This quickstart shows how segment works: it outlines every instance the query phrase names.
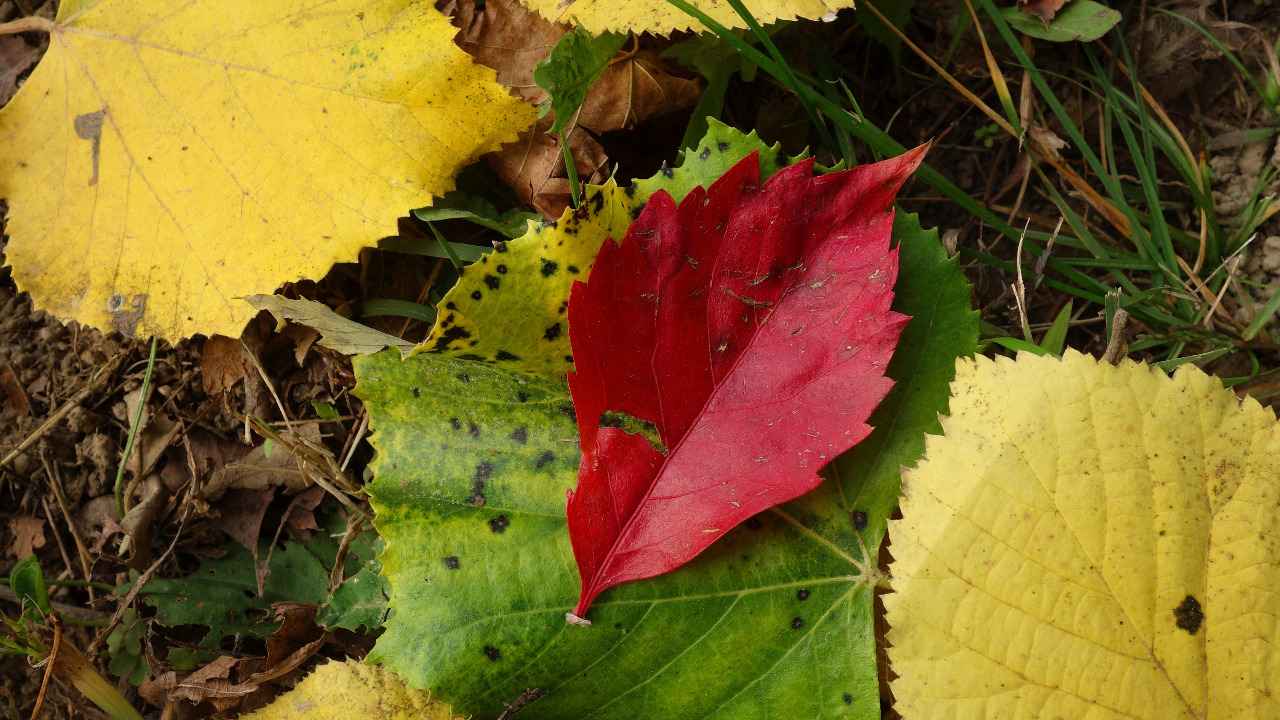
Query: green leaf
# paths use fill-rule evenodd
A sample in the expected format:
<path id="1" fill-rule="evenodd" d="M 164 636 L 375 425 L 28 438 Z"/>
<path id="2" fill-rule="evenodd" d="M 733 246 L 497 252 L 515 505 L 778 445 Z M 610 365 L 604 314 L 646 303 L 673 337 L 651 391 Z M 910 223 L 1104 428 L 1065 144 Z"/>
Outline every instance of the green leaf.
<path id="1" fill-rule="evenodd" d="M 435 324 L 429 337 L 414 350 L 439 352 L 463 358 L 491 360 L 519 370 L 560 378 L 572 366 L 565 317 L 565 304 L 573 281 L 585 278 L 605 237 L 622 237 L 631 221 L 633 205 L 630 196 L 611 181 L 602 186 L 589 186 L 580 208 L 566 210 L 557 221 L 530 226 L 525 234 L 510 242 L 502 243 L 459 272 L 459 280 L 438 304 Z"/>
<path id="2" fill-rule="evenodd" d="M 868 10 L 865 3 L 857 3 L 855 7 L 855 15 L 858 23 L 868 36 L 888 49 L 895 63 L 899 60 L 901 53 L 901 41 L 898 35 L 885 25 L 875 14 Z M 910 19 L 911 11 L 914 5 L 914 0 L 893 0 L 889 2 L 877 3 L 877 7 L 890 22 L 899 29 L 903 28 Z"/>
<path id="3" fill-rule="evenodd" d="M 138 616 L 135 608 L 128 608 L 122 615 L 121 623 L 108 635 L 107 642 L 109 658 L 108 669 L 113 676 L 124 678 L 135 686 L 139 685 L 150 676 L 149 665 L 142 652 L 142 642 L 146 629 L 146 624 Z"/>
<path id="4" fill-rule="evenodd" d="M 433 307 L 406 300 L 389 298 L 371 298 L 360 304 L 360 317 L 379 317 L 386 316 L 410 318 L 430 323 L 434 321 L 436 312 Z"/>
<path id="5" fill-rule="evenodd" d="M 535 82 L 550 95 L 550 105 L 555 114 L 555 120 L 549 132 L 560 133 L 574 117 L 584 101 L 590 88 L 608 66 L 609 62 L 621 48 L 627 36 L 608 32 L 595 38 L 583 28 L 576 28 L 561 37 L 546 59 L 537 65 L 533 75 Z"/>
<path id="6" fill-rule="evenodd" d="M 971 290 L 955 258 L 948 258 L 935 229 L 923 230 L 916 215 L 899 211 L 893 232 L 900 251 L 900 273 L 895 289 L 895 309 L 912 317 L 901 336 L 887 374 L 896 381 L 893 389 L 869 420 L 876 431 L 832 464 L 832 476 L 844 482 L 852 511 L 865 513 L 868 523 L 863 535 L 869 547 L 877 547 L 884 535 L 886 519 L 896 506 L 900 488 L 899 471 L 912 464 L 923 454 L 925 434 L 941 432 L 937 417 L 946 412 L 950 383 L 954 375 L 955 358 L 976 353 L 979 331 L 979 314 L 970 307 Z"/>
<path id="7" fill-rule="evenodd" d="M 760 152 L 761 181 L 773 175 L 780 168 L 781 148 L 779 143 L 769 146 L 753 130 L 746 134 L 713 118 L 707 118 L 708 124 L 707 132 L 696 148 L 685 150 L 677 167 L 662 170 L 650 178 L 636 179 L 634 197 L 638 203 L 646 200 L 656 191 L 665 190 L 679 203 L 695 186 L 707 187 L 733 166 L 752 152 Z"/>
<path id="8" fill-rule="evenodd" d="M 1039 346 L 1053 356 L 1061 356 L 1064 349 L 1073 307 L 1073 303 L 1069 300 L 1056 317 L 1041 339 Z"/>
<path id="9" fill-rule="evenodd" d="M 142 600 L 156 610 L 155 621 L 166 627 L 191 625 L 208 627 L 201 644 L 205 648 L 216 647 L 224 637 L 235 635 L 267 637 L 276 627 L 271 610 L 272 603 L 287 601 L 320 604 L 329 602 L 329 575 L 339 546 L 333 538 L 346 528 L 340 515 L 334 514 L 320 519 L 324 529 L 306 542 L 289 542 L 273 550 L 265 543 L 258 554 L 264 562 L 270 552 L 269 570 L 259 596 L 253 557 L 247 550 L 237 544 L 229 545 L 230 551 L 223 557 L 203 562 L 195 572 L 182 578 L 152 580 L 141 591 Z M 366 533 L 353 541 L 343 570 L 364 564 L 375 557 L 373 533 Z M 126 584 L 118 592 L 128 591 Z"/>
<path id="10" fill-rule="evenodd" d="M 29 603 L 45 614 L 51 613 L 51 608 L 45 579 L 38 559 L 32 554 L 16 562 L 10 572 L 9 579 L 9 586 L 18 597 L 24 606 Z"/>
<path id="11" fill-rule="evenodd" d="M 1004 8 L 1000 11 L 1004 18 L 1013 28 L 1029 36 L 1054 42 L 1093 41 L 1102 37 L 1120 22 L 1121 16 L 1119 12 L 1093 0 L 1074 0 L 1057 13 L 1053 21 L 1047 25 L 1039 18 L 1020 10 L 1017 5 Z"/>
<path id="12" fill-rule="evenodd" d="M 1027 352 L 1037 355 L 1047 355 L 1051 354 L 1044 348 L 1033 342 L 1020 338 L 1004 336 L 992 338 L 990 341 L 1007 349 L 1016 352 Z"/>
<path id="13" fill-rule="evenodd" d="M 894 229 L 903 250 L 898 309 L 913 316 L 889 372 L 900 382 L 877 415 L 878 429 L 863 444 L 864 454 L 840 464 L 838 475 L 816 492 L 746 523 L 687 566 L 667 576 L 615 588 L 595 603 L 591 628 L 566 626 L 564 616 L 577 600 L 577 576 L 564 519 L 565 491 L 575 485 L 578 456 L 571 404 L 562 383 L 487 363 L 422 353 L 402 362 L 392 351 L 356 359 L 357 390 L 370 414 L 376 452 L 370 493 L 387 549 L 381 560 L 390 584 L 393 613 L 370 658 L 396 670 L 414 686 L 432 689 L 462 713 L 491 718 L 530 687 L 546 693 L 520 713 L 525 718 L 640 717 L 879 717 L 870 580 L 858 569 L 865 556 L 855 528 L 864 526 L 874 548 L 897 495 L 897 469 L 919 456 L 925 430 L 936 426 L 956 355 L 973 351 L 978 320 L 968 307 L 969 291 L 957 266 L 944 255 L 935 233 L 921 231 L 913 216 L 902 215 Z"/>
<path id="14" fill-rule="evenodd" d="M 377 558 L 383 552 L 383 541 L 374 533 L 363 533 L 353 542 L 348 555 L 348 565 L 355 561 L 360 566 L 354 575 L 345 579 L 332 594 L 317 614 L 317 623 L 328 629 L 341 628 L 357 632 L 370 632 L 381 627 L 387 612 L 389 585 L 381 573 L 381 564 Z"/>
<path id="15" fill-rule="evenodd" d="M 458 191 L 453 191 L 437 199 L 432 206 L 413 210 L 412 215 L 419 220 L 427 222 L 461 219 L 500 233 L 509 239 L 517 237 L 525 232 L 530 221 L 536 221 L 540 216 L 536 213 L 518 209 L 498 212 L 494 205 L 484 198 Z"/>

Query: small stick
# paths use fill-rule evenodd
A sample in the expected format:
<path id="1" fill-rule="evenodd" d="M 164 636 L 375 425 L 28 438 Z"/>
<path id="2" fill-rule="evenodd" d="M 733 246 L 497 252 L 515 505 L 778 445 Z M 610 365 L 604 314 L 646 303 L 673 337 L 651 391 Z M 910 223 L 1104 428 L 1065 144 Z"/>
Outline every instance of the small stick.
<path id="1" fill-rule="evenodd" d="M 0 23 L 0 35 L 9 35 L 27 32 L 37 32 L 52 33 L 56 26 L 53 22 L 45 18 L 38 16 L 30 16 L 4 23 Z"/>
<path id="2" fill-rule="evenodd" d="M 50 614 L 50 620 L 54 633 L 53 641 L 50 653 L 47 659 L 40 688 L 32 710 L 31 720 L 37 720 L 45 699 L 50 679 L 53 674 L 62 639 L 62 629 L 61 624 L 56 614 Z"/>
<path id="3" fill-rule="evenodd" d="M 1122 308 L 1117 308 L 1112 323 L 1112 331 L 1105 351 L 1102 357 L 1102 361 L 1116 365 L 1125 354 L 1126 343 L 1124 339 L 1124 331 L 1129 318 L 1127 311 Z"/>
<path id="4" fill-rule="evenodd" d="M 126 351 L 121 351 L 96 372 L 82 388 L 66 401 L 25 439 L 15 448 L 0 460 L 0 470 L 37 442 L 45 434 L 55 427 L 75 408 L 91 395 L 105 380 L 113 374 L 125 357 Z"/>
<path id="5" fill-rule="evenodd" d="M 55 466 L 49 463 L 43 451 L 40 457 L 46 471 L 47 478 L 61 512 L 76 545 L 83 575 L 91 604 L 96 603 L 92 582 L 91 570 L 92 564 L 89 559 L 89 553 L 69 512 L 68 504 L 62 487 L 60 475 Z"/>
<path id="6" fill-rule="evenodd" d="M 66 547 L 60 533 L 57 531 L 55 522 L 50 508 L 46 498 L 42 497 L 41 504 L 61 557 L 66 569 L 62 574 L 69 576 L 73 574 L 72 569 L 73 565 Z"/>
<path id="7" fill-rule="evenodd" d="M 61 617 L 71 624 L 89 626 L 104 626 L 109 618 L 106 614 L 90 609 L 50 600 L 50 606 Z M 0 601 L 21 605 L 23 599 L 6 585 L 0 585 Z"/>

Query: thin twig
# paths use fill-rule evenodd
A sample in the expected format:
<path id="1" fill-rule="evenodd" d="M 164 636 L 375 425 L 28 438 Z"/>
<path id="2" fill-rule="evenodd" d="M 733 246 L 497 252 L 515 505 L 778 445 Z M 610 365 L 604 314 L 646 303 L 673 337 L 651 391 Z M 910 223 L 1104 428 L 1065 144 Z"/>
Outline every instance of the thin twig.
<path id="1" fill-rule="evenodd" d="M 1127 311 L 1118 307 L 1113 318 L 1111 332 L 1107 346 L 1102 357 L 1102 361 L 1112 364 L 1117 364 L 1124 357 L 1127 344 L 1124 339 L 1124 333 L 1129 317 Z"/>
<path id="2" fill-rule="evenodd" d="M 95 391 L 113 374 L 125 357 L 126 352 L 122 350 L 97 371 L 86 383 L 83 387 L 67 400 L 16 447 L 0 460 L 0 468 L 4 468 L 18 456 L 26 451 L 48 432 L 58 425 L 71 411 L 77 407 Z"/>
<path id="3" fill-rule="evenodd" d="M 90 609 L 55 601 L 50 601 L 51 608 L 70 624 L 86 626 L 104 626 L 108 620 L 108 616 L 103 613 Z M 21 605 L 24 600 L 19 595 L 5 584 L 0 584 L 0 601 Z"/>
<path id="4" fill-rule="evenodd" d="M 54 634 L 50 653 L 46 660 L 41 685 L 32 710 L 31 720 L 36 720 L 39 716 L 47 693 L 49 682 L 53 674 L 62 639 L 62 629 L 61 624 L 56 614 L 51 614 L 50 619 Z"/>
<path id="5" fill-rule="evenodd" d="M 16 34 L 27 32 L 37 32 L 52 33 L 56 27 L 55 22 L 39 16 L 28 16 L 4 23 L 0 23 L 0 36 Z"/>
<path id="6" fill-rule="evenodd" d="M 117 469 L 114 485 L 115 506 L 119 516 L 123 517 L 126 512 L 124 500 L 124 484 L 123 479 L 126 466 L 131 459 L 137 438 L 141 430 L 142 421 L 149 399 L 151 379 L 155 362 L 158 340 L 157 336 L 152 336 L 148 359 L 141 388 L 139 404 L 127 436 L 123 455 Z"/>
<path id="7" fill-rule="evenodd" d="M 45 469 L 47 478 L 61 512 L 76 545 L 82 572 L 91 604 L 96 602 L 92 581 L 91 570 L 92 564 L 89 559 L 89 553 L 71 516 L 65 494 L 61 484 L 61 479 L 55 465 L 49 463 L 43 451 L 40 457 Z"/>
<path id="8" fill-rule="evenodd" d="M 1015 268 L 1016 274 L 1013 286 L 1014 297 L 1024 338 L 1028 342 L 1034 342 L 1029 323 L 1026 300 L 1026 288 L 1023 276 L 1021 262 L 1023 251 L 1023 246 L 1027 227 L 1025 224 L 1023 231 L 1019 238 L 1015 256 Z"/>

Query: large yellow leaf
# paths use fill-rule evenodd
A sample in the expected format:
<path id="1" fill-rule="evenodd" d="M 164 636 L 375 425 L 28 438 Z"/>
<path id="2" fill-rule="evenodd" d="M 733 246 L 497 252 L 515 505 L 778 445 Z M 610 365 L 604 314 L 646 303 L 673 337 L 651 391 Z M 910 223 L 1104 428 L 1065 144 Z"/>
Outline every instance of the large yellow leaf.
<path id="1" fill-rule="evenodd" d="M 594 34 L 612 31 L 652 32 L 665 35 L 673 31 L 690 30 L 700 32 L 705 30 L 700 22 L 664 0 L 524 0 L 525 4 L 550 20 L 580 25 Z M 761 24 L 799 18 L 814 19 L 821 18 L 840 9 L 854 7 L 854 0 L 744 0 L 744 5 Z M 690 4 L 720 23 L 734 29 L 747 26 L 727 0 L 690 0 Z"/>
<path id="2" fill-rule="evenodd" d="M 890 526 L 894 593 L 886 596 L 897 708 L 905 718 L 1280 718 L 1280 623 L 1280 433 L 1273 414 L 1250 399 L 1242 401 L 1196 367 L 1184 366 L 1171 378 L 1158 370 L 1128 361 L 1117 368 L 1073 352 L 1062 360 L 1023 354 L 1017 359 L 961 361 L 943 437 L 930 437 L 925 461 L 904 476 L 903 518 Z"/>
<path id="3" fill-rule="evenodd" d="M 450 41 L 455 29 L 426 0 L 82 0 L 63 3 L 45 58 L 0 117 L 0 195 L 10 203 L 8 258 L 16 280 L 45 310 L 92 325 L 173 339 L 195 333 L 238 335 L 244 320 L 255 312 L 240 296 L 273 290 L 285 281 L 321 275 L 335 262 L 352 260 L 360 248 L 394 231 L 396 217 L 450 188 L 457 168 L 508 140 L 532 121 L 532 108 L 508 96 L 489 69 L 476 65 Z"/>
<path id="4" fill-rule="evenodd" d="M 333 661 L 319 666 L 292 690 L 280 696 L 270 705 L 246 716 L 247 720 L 456 720 L 449 706 L 432 700 L 429 693 L 409 688 L 392 672 L 381 667 L 348 660 L 344 662 Z"/>

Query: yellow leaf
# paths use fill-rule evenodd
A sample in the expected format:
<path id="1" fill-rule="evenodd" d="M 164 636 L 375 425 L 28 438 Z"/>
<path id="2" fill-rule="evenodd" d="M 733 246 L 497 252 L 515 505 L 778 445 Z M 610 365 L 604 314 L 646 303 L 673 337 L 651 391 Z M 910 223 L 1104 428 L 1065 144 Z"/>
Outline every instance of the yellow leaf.
<path id="1" fill-rule="evenodd" d="M 292 690 L 279 697 L 270 705 L 244 717 L 248 720 L 453 720 L 455 716 L 447 704 L 431 701 L 429 693 L 409 688 L 391 671 L 381 667 L 348 660 L 344 662 L 332 662 L 319 666 Z"/>
<path id="2" fill-rule="evenodd" d="M 1280 623 L 1280 511 L 1280 432 L 1273 413 L 1249 398 L 1241 402 L 1216 379 L 1187 364 L 1171 378 L 1158 370 L 1128 361 L 1117 368 L 1071 351 L 1064 359 L 1032 356 L 960 362 L 943 437 L 929 437 L 926 460 L 904 476 L 903 518 L 890 527 L 894 594 L 885 596 L 898 711 L 906 718 L 1280 718 Z"/>
<path id="3" fill-rule="evenodd" d="M 580 25 L 594 34 L 612 31 L 650 32 L 665 35 L 673 31 L 691 30 L 702 33 L 705 29 L 700 22 L 664 0 L 533 0 L 524 0 L 525 4 L 550 20 Z M 744 0 L 743 4 L 761 24 L 798 18 L 818 19 L 844 8 L 854 7 L 854 0 Z M 726 0 L 690 0 L 690 4 L 725 26 L 736 28 L 746 27 L 745 23 Z"/>
<path id="4" fill-rule="evenodd" d="M 10 202 L 8 258 L 18 284 L 49 312 L 98 327 L 175 339 L 195 333 L 237 335 L 253 309 L 237 297 L 276 289 L 283 282 L 320 275 L 395 229 L 395 218 L 451 188 L 456 169 L 508 140 L 532 121 L 533 109 L 514 99 L 451 41 L 455 29 L 430 3 L 413 0 L 336 0 L 329 2 L 234 0 L 83 0 L 62 3 L 45 58 L 0 117 L 0 195 Z"/>
<path id="5" fill-rule="evenodd" d="M 496 248 L 462 271 L 458 282 L 441 301 L 431 335 L 414 350 L 440 352 L 463 358 L 490 360 L 535 373 L 559 376 L 571 367 L 566 314 L 568 293 L 575 280 L 585 281 L 601 244 L 609 237 L 623 238 L 632 219 L 632 195 L 610 180 L 603 186 L 588 188 L 580 209 L 566 209 L 557 221 L 531 226 L 525 234 Z"/>

